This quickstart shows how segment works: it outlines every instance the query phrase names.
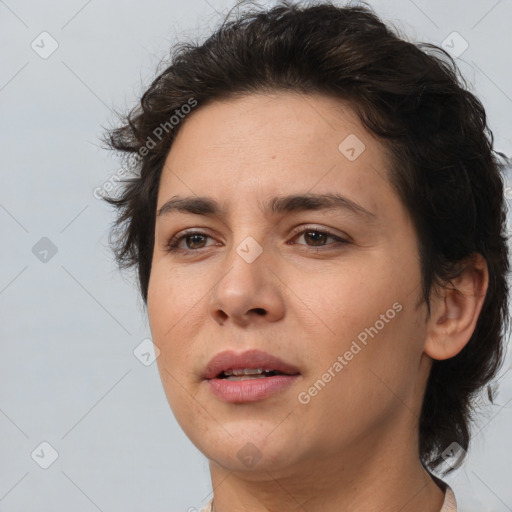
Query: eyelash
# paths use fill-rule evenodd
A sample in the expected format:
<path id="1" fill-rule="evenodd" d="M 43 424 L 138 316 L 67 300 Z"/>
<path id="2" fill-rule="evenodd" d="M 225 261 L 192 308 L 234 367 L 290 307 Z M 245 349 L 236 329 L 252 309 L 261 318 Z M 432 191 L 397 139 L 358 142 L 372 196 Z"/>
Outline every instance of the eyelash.
<path id="1" fill-rule="evenodd" d="M 175 236 L 168 242 L 166 248 L 168 252 L 198 252 L 204 248 L 196 249 L 183 249 L 178 247 L 178 246 L 182 240 L 193 236 L 198 235 L 209 238 L 213 238 L 206 233 L 198 231 L 191 231 Z M 316 233 L 321 234 L 333 239 L 338 243 L 345 244 L 349 244 L 350 242 L 326 230 L 313 227 L 307 227 L 296 233 L 293 238 L 298 237 L 307 233 Z M 329 250 L 327 249 L 322 249 L 330 244 L 319 246 L 308 245 L 310 248 L 317 250 Z M 308 244 L 298 244 L 301 245 L 306 245 Z"/>

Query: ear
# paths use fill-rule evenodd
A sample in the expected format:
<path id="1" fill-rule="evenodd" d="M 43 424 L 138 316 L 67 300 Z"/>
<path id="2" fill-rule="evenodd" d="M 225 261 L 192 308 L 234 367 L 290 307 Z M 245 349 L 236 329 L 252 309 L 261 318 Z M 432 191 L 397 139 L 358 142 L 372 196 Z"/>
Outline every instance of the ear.
<path id="1" fill-rule="evenodd" d="M 427 322 L 427 335 L 424 347 L 424 352 L 433 359 L 442 360 L 453 357 L 459 353 L 469 341 L 475 329 L 478 318 L 482 309 L 489 282 L 487 265 L 485 260 L 480 254 L 476 253 L 462 263 L 463 270 L 458 276 L 432 294 L 431 303 L 431 315 Z"/>

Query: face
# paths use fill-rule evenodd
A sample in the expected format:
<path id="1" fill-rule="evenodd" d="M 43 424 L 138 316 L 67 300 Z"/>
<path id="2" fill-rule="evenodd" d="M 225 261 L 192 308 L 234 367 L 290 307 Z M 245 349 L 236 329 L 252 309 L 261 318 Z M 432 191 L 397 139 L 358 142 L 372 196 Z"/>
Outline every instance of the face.
<path id="1" fill-rule="evenodd" d="M 154 343 L 161 349 L 158 364 L 166 395 L 179 424 L 194 444 L 215 464 L 226 469 L 254 474 L 268 470 L 285 473 L 332 459 L 351 461 L 380 445 L 384 435 L 413 432 L 429 368 L 423 350 L 425 332 L 417 305 L 420 289 L 420 272 L 415 232 L 408 214 L 388 180 L 389 165 L 384 147 L 364 129 L 350 106 L 325 96 L 281 92 L 270 95 L 258 94 L 201 105 L 184 122 L 166 160 L 159 187 L 154 251 L 148 294 L 148 315 Z M 257 368 L 276 372 L 240 376 L 238 370 L 255 373 Z"/>

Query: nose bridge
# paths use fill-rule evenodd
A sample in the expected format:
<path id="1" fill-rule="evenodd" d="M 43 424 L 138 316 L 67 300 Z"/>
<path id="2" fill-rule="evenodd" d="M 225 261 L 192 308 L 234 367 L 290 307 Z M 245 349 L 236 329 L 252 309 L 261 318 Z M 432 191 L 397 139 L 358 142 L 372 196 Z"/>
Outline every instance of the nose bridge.
<path id="1" fill-rule="evenodd" d="M 255 211 L 250 211 L 246 208 L 242 207 L 237 210 L 237 216 L 233 216 L 232 229 L 233 242 L 229 252 L 226 256 L 227 269 L 231 269 L 226 277 L 233 279 L 240 279 L 252 281 L 256 279 L 259 275 L 253 275 L 264 273 L 265 264 L 269 265 L 268 256 L 263 247 L 266 243 L 265 237 L 269 232 L 267 226 L 256 221 L 256 217 L 262 213 L 259 210 Z M 244 197 L 240 195 L 239 199 L 244 205 Z M 256 285 L 257 280 L 250 284 Z"/>
<path id="2" fill-rule="evenodd" d="M 268 277 L 265 271 L 265 264 L 268 264 L 262 245 L 251 236 L 247 236 L 239 244 L 233 244 L 233 247 L 226 259 L 228 271 L 224 278 L 220 280 L 217 286 L 217 295 L 224 301 L 238 301 L 238 307 L 250 309 L 250 301 L 254 300 L 258 291 L 264 284 L 264 280 Z M 234 303 L 231 307 L 235 307 Z"/>
<path id="3" fill-rule="evenodd" d="M 278 318 L 282 313 L 284 307 L 279 287 L 270 271 L 267 267 L 271 266 L 270 257 L 271 251 L 265 251 L 263 246 L 253 236 L 247 236 L 237 244 L 233 244 L 231 251 L 225 256 L 225 268 L 222 272 L 223 276 L 214 287 L 210 303 L 211 313 L 217 321 L 221 318 L 225 321 L 229 318 L 236 322 L 247 323 L 251 315 L 264 316 L 268 318 Z"/>

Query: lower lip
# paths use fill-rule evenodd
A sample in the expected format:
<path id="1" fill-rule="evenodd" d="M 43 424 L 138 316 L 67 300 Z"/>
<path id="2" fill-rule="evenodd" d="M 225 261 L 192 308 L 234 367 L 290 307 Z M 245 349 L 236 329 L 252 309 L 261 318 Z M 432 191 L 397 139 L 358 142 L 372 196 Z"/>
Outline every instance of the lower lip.
<path id="1" fill-rule="evenodd" d="M 230 402 L 251 402 L 265 399 L 291 385 L 300 375 L 277 375 L 268 377 L 243 380 L 238 381 L 218 378 L 209 379 L 208 382 L 210 389 L 214 395 L 223 400 Z"/>

